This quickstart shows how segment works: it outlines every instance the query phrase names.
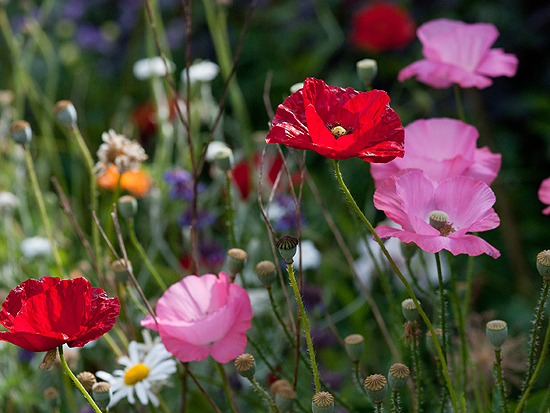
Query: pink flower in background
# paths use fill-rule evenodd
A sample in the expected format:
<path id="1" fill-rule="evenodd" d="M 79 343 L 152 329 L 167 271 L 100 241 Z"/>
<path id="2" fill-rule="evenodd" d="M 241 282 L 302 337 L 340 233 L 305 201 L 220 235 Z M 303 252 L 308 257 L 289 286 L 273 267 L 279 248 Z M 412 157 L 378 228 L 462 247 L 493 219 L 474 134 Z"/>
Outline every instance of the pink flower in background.
<path id="1" fill-rule="evenodd" d="M 383 164 L 372 164 L 371 171 L 377 188 L 386 179 L 401 170 L 411 168 L 422 169 L 427 177 L 437 182 L 459 175 L 469 176 L 490 185 L 496 177 L 501 165 L 501 155 L 492 153 L 487 147 L 477 148 L 476 144 L 479 134 L 476 128 L 459 120 L 446 118 L 435 118 L 424 120 L 418 120 L 405 127 L 405 156 Z"/>
<path id="2" fill-rule="evenodd" d="M 247 343 L 246 332 L 251 326 L 252 310 L 248 293 L 240 286 L 229 281 L 229 277 L 221 271 L 218 277 L 213 274 L 206 274 L 200 277 L 191 274 L 170 287 L 159 300 L 156 307 L 157 323 L 150 314 L 141 322 L 142 326 L 158 331 L 167 350 L 182 362 L 205 360 L 209 354 L 219 363 L 226 363 L 242 354 Z"/>
<path id="3" fill-rule="evenodd" d="M 435 88 L 446 88 L 451 86 L 455 83 L 464 88 L 475 87 L 482 89 L 492 85 L 492 77 L 504 76 L 511 77 L 516 74 L 518 63 L 518 58 L 514 54 L 504 53 L 502 48 L 490 49 L 500 34 L 494 25 L 487 23 L 468 24 L 460 21 L 445 19 L 438 19 L 426 23 L 418 28 L 417 35 L 423 46 L 423 54 L 425 58 L 410 65 L 401 70 L 398 75 L 398 80 L 402 82 L 406 79 L 416 76 L 417 80 Z"/>
<path id="4" fill-rule="evenodd" d="M 400 225 L 402 230 L 385 226 L 376 227 L 376 231 L 381 238 L 388 238 L 394 236 L 406 243 L 413 242 L 426 252 L 437 252 L 443 249 L 450 251 L 453 255 L 462 254 L 476 256 L 484 253 L 496 258 L 500 255 L 499 251 L 482 239 L 466 232 L 479 232 L 496 228 L 501 222 L 492 207 L 496 200 L 494 194 L 487 184 L 466 176 L 458 176 L 436 183 L 427 178 L 420 169 L 408 169 L 400 172 L 383 182 L 377 189 L 374 195 L 374 203 L 376 208 L 385 212 L 388 218 Z M 449 216 L 445 226 L 439 230 L 430 225 L 429 216 L 432 211 L 443 211 Z"/>
<path id="5" fill-rule="evenodd" d="M 540 187 L 538 191 L 538 197 L 541 202 L 545 204 L 550 205 L 550 178 L 546 178 L 548 179 L 543 180 Z M 541 212 L 546 215 L 550 215 L 550 206 L 548 206 Z"/>

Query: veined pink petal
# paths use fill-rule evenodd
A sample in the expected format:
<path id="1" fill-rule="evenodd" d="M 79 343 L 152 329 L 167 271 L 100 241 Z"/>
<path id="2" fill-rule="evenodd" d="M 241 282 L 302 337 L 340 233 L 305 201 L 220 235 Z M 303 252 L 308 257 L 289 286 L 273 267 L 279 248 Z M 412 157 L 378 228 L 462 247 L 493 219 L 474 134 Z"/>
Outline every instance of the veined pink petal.
<path id="1" fill-rule="evenodd" d="M 484 147 L 475 150 L 474 163 L 471 163 L 467 170 L 464 173 L 465 176 L 469 176 L 475 179 L 491 185 L 495 178 L 496 178 L 501 167 L 502 158 L 501 154 L 496 154 L 491 152 L 488 147 Z"/>

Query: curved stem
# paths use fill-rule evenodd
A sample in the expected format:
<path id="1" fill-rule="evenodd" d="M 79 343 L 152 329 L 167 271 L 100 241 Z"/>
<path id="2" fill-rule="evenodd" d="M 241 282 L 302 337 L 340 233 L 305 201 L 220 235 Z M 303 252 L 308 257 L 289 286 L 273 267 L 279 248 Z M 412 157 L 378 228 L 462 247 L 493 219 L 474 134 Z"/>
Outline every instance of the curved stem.
<path id="1" fill-rule="evenodd" d="M 321 391 L 321 387 L 319 377 L 313 345 L 310 332 L 308 319 L 298 288 L 294 272 L 292 263 L 287 263 L 287 267 L 292 287 L 299 307 L 300 315 L 304 329 L 310 357 L 312 371 L 315 383 L 315 392 L 317 393 Z"/>
<path id="2" fill-rule="evenodd" d="M 63 346 L 59 346 L 58 349 L 60 357 L 61 362 L 66 372 L 82 393 L 96 413 L 102 413 L 101 411 L 93 399 L 84 388 L 78 379 L 77 379 L 68 366 L 63 353 Z"/>
<path id="3" fill-rule="evenodd" d="M 269 412 L 272 413 L 277 412 L 278 410 L 273 399 L 271 398 L 265 389 L 261 386 L 259 384 L 254 378 L 255 377 L 252 377 L 248 378 L 249 381 L 253 387 L 261 396 L 265 401 L 269 407 Z"/>
<path id="4" fill-rule="evenodd" d="M 454 410 L 457 413 L 459 412 L 456 398 L 446 361 L 444 358 L 441 347 L 437 339 L 433 326 L 422 308 L 417 298 L 411 288 L 408 282 L 399 269 L 390 255 L 381 239 L 374 229 L 372 225 L 364 215 L 352 196 L 344 182 L 339 168 L 339 164 L 336 159 L 333 164 L 337 180 L 346 197 L 354 210 L 362 221 L 367 227 L 380 246 L 384 254 L 403 284 L 407 292 L 413 301 L 421 316 L 432 335 L 433 342 L 442 364 L 443 372 Z"/>
<path id="5" fill-rule="evenodd" d="M 495 350 L 495 357 L 496 361 L 495 364 L 497 372 L 497 382 L 500 389 L 501 397 L 503 405 L 503 409 L 504 413 L 508 413 L 508 406 L 506 397 L 506 393 L 504 385 L 504 382 L 502 374 L 501 354 L 501 350 Z"/>
<path id="6" fill-rule="evenodd" d="M 363 384 L 363 380 L 361 380 L 359 372 L 359 362 L 355 362 L 353 363 L 354 367 L 354 375 L 356 383 L 356 384 L 360 390 L 364 393 L 364 395 L 368 397 L 368 394 L 364 385 Z"/>

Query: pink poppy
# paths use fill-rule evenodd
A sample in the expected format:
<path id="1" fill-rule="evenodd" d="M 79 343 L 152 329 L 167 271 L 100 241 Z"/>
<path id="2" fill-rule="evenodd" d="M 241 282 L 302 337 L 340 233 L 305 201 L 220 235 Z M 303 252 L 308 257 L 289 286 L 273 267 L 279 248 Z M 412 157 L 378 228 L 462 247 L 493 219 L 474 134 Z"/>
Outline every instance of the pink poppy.
<path id="1" fill-rule="evenodd" d="M 191 274 L 170 287 L 158 301 L 156 309 L 158 325 L 150 314 L 141 322 L 142 326 L 158 331 L 166 349 L 182 362 L 206 360 L 209 354 L 219 363 L 227 363 L 243 353 L 247 342 L 246 331 L 251 327 L 252 309 L 247 291 L 238 285 L 230 282 L 229 278 L 224 272 L 220 272 L 218 277 L 213 274 L 206 274 L 200 277 Z"/>
<path id="2" fill-rule="evenodd" d="M 454 255 L 465 253 L 473 257 L 484 253 L 496 258 L 500 255 L 499 251 L 482 239 L 467 233 L 484 231 L 496 228 L 501 222 L 492 207 L 496 199 L 494 194 L 487 184 L 465 176 L 453 177 L 437 183 L 427 178 L 420 169 L 408 169 L 395 174 L 380 185 L 374 195 L 374 203 L 376 208 L 384 211 L 389 218 L 401 226 L 401 229 L 384 226 L 377 227 L 376 231 L 381 238 L 388 238 L 394 236 L 406 243 L 413 242 L 426 252 L 437 252 L 445 248 Z M 439 230 L 429 224 L 430 214 L 434 211 L 441 211 L 447 214 L 448 218 Z"/>
<path id="3" fill-rule="evenodd" d="M 445 19 L 438 19 L 426 23 L 418 28 L 417 35 L 423 46 L 423 54 L 425 58 L 410 65 L 401 70 L 398 75 L 398 80 L 402 82 L 406 79 L 416 76 L 417 80 L 435 88 L 447 88 L 455 83 L 464 88 L 475 87 L 482 89 L 492 85 L 491 77 L 505 76 L 511 77 L 516 74 L 518 63 L 518 58 L 514 54 L 504 53 L 502 48 L 490 49 L 500 34 L 494 25 L 487 23 L 468 24 L 460 21 Z"/>
<path id="4" fill-rule="evenodd" d="M 453 176 L 466 175 L 490 185 L 496 177 L 501 165 L 501 155 L 492 153 L 487 147 L 477 148 L 476 144 L 479 134 L 476 128 L 459 120 L 446 118 L 435 118 L 424 120 L 418 120 L 405 127 L 405 157 L 397 158 L 385 164 L 372 164 L 371 171 L 377 188 L 386 179 L 401 170 L 411 168 L 415 168 L 423 170 L 426 176 L 438 183 Z"/>
<path id="5" fill-rule="evenodd" d="M 538 191 L 538 197 L 541 202 L 545 204 L 550 205 L 550 178 L 546 178 L 548 179 L 543 180 L 540 187 Z M 548 206 L 541 212 L 546 215 L 550 215 L 550 206 Z"/>

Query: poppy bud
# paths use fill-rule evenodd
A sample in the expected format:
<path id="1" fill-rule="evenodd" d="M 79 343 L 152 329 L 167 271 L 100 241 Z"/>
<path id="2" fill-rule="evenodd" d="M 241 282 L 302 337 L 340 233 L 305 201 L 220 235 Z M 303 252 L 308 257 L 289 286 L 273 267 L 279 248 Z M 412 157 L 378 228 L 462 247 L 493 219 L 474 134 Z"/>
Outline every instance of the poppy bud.
<path id="1" fill-rule="evenodd" d="M 410 376 L 410 372 L 409 368 L 405 365 L 400 363 L 395 363 L 390 367 L 388 375 L 388 382 L 393 391 L 397 392 L 403 388 L 408 380 Z"/>
<path id="2" fill-rule="evenodd" d="M 247 353 L 243 353 L 235 359 L 234 365 L 239 375 L 246 378 L 252 378 L 255 373 L 255 360 L 252 355 Z"/>
<path id="3" fill-rule="evenodd" d="M 50 350 L 46 353 L 42 362 L 39 367 L 40 370 L 47 370 L 52 366 L 55 361 L 57 357 L 57 348 Z"/>
<path id="4" fill-rule="evenodd" d="M 508 330 L 506 322 L 501 320 L 491 320 L 486 325 L 486 333 L 489 340 L 493 346 L 496 351 L 500 351 L 502 345 L 505 341 L 507 337 Z"/>
<path id="5" fill-rule="evenodd" d="M 77 121 L 77 113 L 75 108 L 71 101 L 67 100 L 58 101 L 54 107 L 53 111 L 56 118 L 62 126 L 70 127 L 75 126 Z"/>
<path id="6" fill-rule="evenodd" d="M 365 87 L 369 88 L 371 85 L 378 72 L 377 61 L 373 59 L 364 59 L 356 62 L 356 69 L 358 77 L 361 79 L 365 86 Z"/>
<path id="7" fill-rule="evenodd" d="M 407 321 L 411 322 L 411 323 L 417 320 L 419 313 L 413 300 L 409 298 L 409 299 L 404 300 L 401 305 L 402 305 L 402 312 Z"/>
<path id="8" fill-rule="evenodd" d="M 334 396 L 328 392 L 322 391 L 315 394 L 312 398 L 312 412 L 317 413 L 334 412 Z"/>
<path id="9" fill-rule="evenodd" d="M 538 272 L 542 276 L 544 281 L 550 281 L 550 250 L 545 250 L 537 254 L 536 260 L 536 264 Z"/>
<path id="10" fill-rule="evenodd" d="M 365 345 L 363 336 L 359 334 L 353 334 L 348 336 L 344 339 L 346 351 L 352 362 L 357 363 L 362 355 Z"/>
<path id="11" fill-rule="evenodd" d="M 130 195 L 124 195 L 118 199 L 117 206 L 120 213 L 125 219 L 129 219 L 134 217 L 137 212 L 138 207 L 136 198 Z"/>
<path id="12" fill-rule="evenodd" d="M 277 380 L 270 386 L 270 390 L 273 395 L 275 399 L 275 403 L 280 413 L 284 413 L 290 410 L 297 396 L 296 392 L 293 389 L 290 384 L 287 380 Z"/>
<path id="13" fill-rule="evenodd" d="M 377 404 L 381 404 L 387 392 L 387 381 L 386 377 L 380 374 L 375 374 L 367 377 L 364 382 L 367 392 L 372 401 Z"/>
<path id="14" fill-rule="evenodd" d="M 241 272 L 244 267 L 246 258 L 247 258 L 247 254 L 243 249 L 233 248 L 228 251 L 227 262 L 229 271 L 233 280 L 237 273 Z"/>
<path id="15" fill-rule="evenodd" d="M 426 331 L 426 344 L 429 351 L 434 357 L 438 357 L 439 355 L 438 354 L 430 331 Z M 438 328 L 437 327 L 434 331 L 436 335 L 438 341 L 441 347 L 443 337 L 442 336 L 442 329 Z"/>
<path id="16" fill-rule="evenodd" d="M 277 276 L 275 264 L 270 261 L 266 260 L 258 263 L 255 268 L 255 271 L 258 278 L 266 288 L 270 288 L 272 283 L 274 282 Z"/>
<path id="17" fill-rule="evenodd" d="M 10 134 L 12 138 L 15 142 L 20 144 L 25 145 L 29 144 L 32 138 L 32 131 L 29 123 L 25 121 L 19 120 L 21 121 L 16 121 L 11 124 L 10 129 Z"/>
<path id="18" fill-rule="evenodd" d="M 298 240 L 295 236 L 286 235 L 279 238 L 276 244 L 277 247 L 286 264 L 292 264 L 294 255 L 296 254 L 298 242 Z"/>

